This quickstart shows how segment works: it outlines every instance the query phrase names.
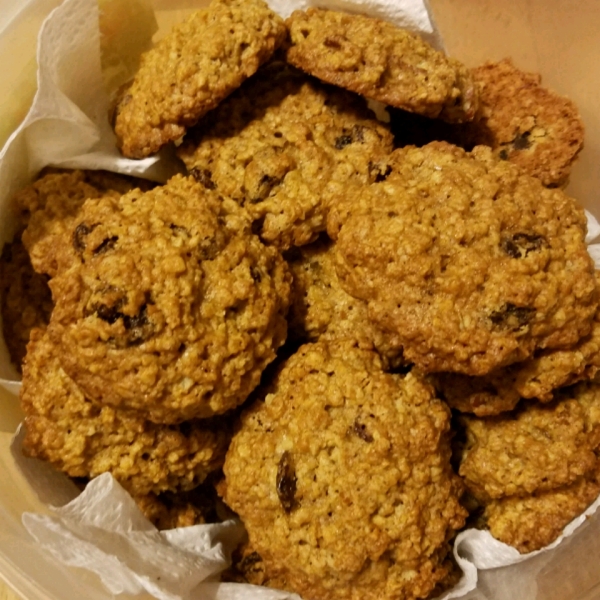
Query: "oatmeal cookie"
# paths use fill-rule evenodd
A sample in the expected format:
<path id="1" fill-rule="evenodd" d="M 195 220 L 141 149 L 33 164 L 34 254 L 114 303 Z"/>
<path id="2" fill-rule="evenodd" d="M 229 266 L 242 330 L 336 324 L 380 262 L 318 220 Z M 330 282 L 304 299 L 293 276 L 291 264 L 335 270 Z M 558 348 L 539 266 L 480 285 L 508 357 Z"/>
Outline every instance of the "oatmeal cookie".
<path id="1" fill-rule="evenodd" d="M 274 248 L 267 248 L 249 230 L 248 223 L 233 202 L 228 213 L 227 202 L 192 179 L 177 175 L 165 185 L 145 193 L 137 189 L 117 199 L 106 197 L 84 203 L 71 236 L 78 259 L 71 268 L 50 281 L 56 304 L 49 327 L 64 369 L 91 399 L 108 405 L 139 411 L 152 422 L 171 423 L 222 413 L 242 403 L 258 383 L 264 367 L 275 358 L 275 352 L 285 339 L 290 277 L 285 262 Z"/>
<path id="2" fill-rule="evenodd" d="M 137 415 L 91 402 L 61 368 L 57 350 L 45 331 L 35 329 L 32 334 L 24 367 L 21 394 L 21 404 L 25 414 L 25 435 L 23 447 L 26 454 L 49 462 L 56 468 L 72 477 L 92 478 L 109 471 L 133 496 L 192 489 L 204 481 L 208 474 L 221 467 L 230 438 L 229 428 L 220 421 L 194 421 L 175 426 L 154 424 Z"/>
<path id="3" fill-rule="evenodd" d="M 18 236 L 12 242 L 4 245 L 0 258 L 0 283 L 2 322 L 4 339 L 12 362 L 19 372 L 26 353 L 26 347 L 32 330 L 37 327 L 47 327 L 53 305 L 51 294 L 46 277 L 34 271 L 28 254 Z"/>
<path id="4" fill-rule="evenodd" d="M 337 180 L 341 186 L 351 178 L 367 182 L 377 176 L 378 159 L 392 150 L 392 137 L 385 125 L 377 121 L 363 100 L 353 94 L 324 85 L 281 63 L 275 62 L 262 69 L 191 131 L 178 151 L 190 174 L 208 188 L 232 198 L 248 211 L 263 241 L 285 248 L 311 243 L 325 227 L 327 187 L 331 180 Z"/>
<path id="5" fill-rule="evenodd" d="M 438 117 L 453 122 L 472 121 L 478 107 L 478 93 L 470 71 L 457 61 L 434 49 L 416 34 L 400 29 L 385 21 L 364 16 L 314 8 L 296 12 L 286 21 L 290 32 L 286 58 L 293 65 L 329 83 L 345 88 L 386 104 L 431 117 Z"/>
<path id="6" fill-rule="evenodd" d="M 492 147 L 498 157 L 515 163 L 528 173 L 540 179 L 545 186 L 556 187 L 566 185 L 572 165 L 583 147 L 584 137 L 584 127 L 577 109 L 573 102 L 541 86 L 541 75 L 520 71 L 509 58 L 497 63 L 489 62 L 473 70 L 473 75 L 481 90 L 481 117 L 466 129 L 467 137 L 466 142 L 471 145 L 484 144 Z"/>
<path id="7" fill-rule="evenodd" d="M 522 554 L 541 549 L 551 543 L 561 534 L 564 527 L 585 510 L 600 495 L 600 461 L 592 471 L 569 485 L 523 497 L 516 496 L 497 499 L 488 503 L 483 510 L 482 519 L 484 525 L 495 538 L 518 549 Z"/>
<path id="8" fill-rule="evenodd" d="M 53 276 L 70 265 L 74 257 L 70 240 L 65 238 L 74 222 L 81 207 L 87 198 L 98 198 L 106 195 L 116 197 L 137 187 L 148 189 L 152 188 L 152 183 L 139 179 L 102 171 L 62 170 L 47 170 L 33 183 L 16 194 L 13 200 L 14 206 L 18 213 L 20 222 L 25 229 L 22 235 L 24 243 L 30 255 L 33 266 L 37 272 Z"/>
<path id="9" fill-rule="evenodd" d="M 274 572 L 291 590 L 313 599 L 425 598 L 452 569 L 446 561 L 451 535 L 464 524 L 465 513 L 459 502 L 461 486 L 450 466 L 449 411 L 433 394 L 433 389 L 411 374 L 404 376 L 383 373 L 379 356 L 346 340 L 305 345 L 286 362 L 273 384 L 274 392 L 253 404 L 244 414 L 228 452 L 224 468 L 225 480 L 218 489 L 226 503 L 237 512 L 247 528 L 250 543 L 262 559 L 268 572 Z"/>
<path id="10" fill-rule="evenodd" d="M 290 310 L 288 321 L 291 338 L 304 341 L 316 341 L 320 339 L 353 338 L 367 347 L 375 348 L 388 365 L 397 366 L 403 363 L 401 346 L 394 335 L 383 331 L 369 320 L 366 302 L 352 297 L 340 286 L 335 270 L 335 256 L 333 244 L 328 238 L 323 237 L 313 244 L 296 249 L 286 255 L 293 279 Z"/>
<path id="11" fill-rule="evenodd" d="M 123 91 L 118 101 L 115 117 L 115 131 L 121 152 L 129 158 L 143 158 L 156 152 L 168 142 L 177 140 L 208 111 L 214 108 L 267 60 L 286 37 L 286 28 L 281 18 L 269 9 L 263 0 L 212 0 L 208 8 L 195 12 L 183 23 L 177 26 L 151 50 L 142 55 L 139 69 L 131 85 Z"/>
<path id="12" fill-rule="evenodd" d="M 583 208 L 560 190 L 545 189 L 537 179 L 523 174 L 516 165 L 496 159 L 489 148 L 479 146 L 470 153 L 445 143 L 433 143 L 421 148 L 396 149 L 390 156 L 384 180 L 365 186 L 348 186 L 345 196 L 331 203 L 327 230 L 336 243 L 336 269 L 342 285 L 350 294 L 368 301 L 370 318 L 386 330 L 398 332 L 405 356 L 425 372 L 458 372 L 470 375 L 482 375 L 532 356 L 536 349 L 568 348 L 590 333 L 598 304 L 593 265 L 585 244 L 586 220 Z"/>
<path id="13" fill-rule="evenodd" d="M 559 393 L 559 399 L 547 405 L 527 403 L 515 412 L 484 419 L 464 417 L 460 420 L 466 428 L 467 442 L 463 450 L 459 471 L 472 495 L 481 501 L 516 495 L 523 496 L 538 492 L 546 491 L 570 484 L 593 469 L 597 460 L 595 453 L 600 439 L 600 386 L 596 383 L 583 383 Z"/>
<path id="14" fill-rule="evenodd" d="M 592 380 L 600 369 L 600 311 L 596 311 L 591 333 L 582 339 L 572 348 L 561 350 L 545 350 L 537 353 L 533 358 L 493 372 L 483 377 L 475 377 L 454 373 L 433 374 L 432 379 L 434 385 L 451 407 L 462 412 L 471 412 L 479 416 L 489 416 L 513 409 L 521 398 L 535 398 L 543 402 L 552 401 L 555 390 L 585 380 Z"/>

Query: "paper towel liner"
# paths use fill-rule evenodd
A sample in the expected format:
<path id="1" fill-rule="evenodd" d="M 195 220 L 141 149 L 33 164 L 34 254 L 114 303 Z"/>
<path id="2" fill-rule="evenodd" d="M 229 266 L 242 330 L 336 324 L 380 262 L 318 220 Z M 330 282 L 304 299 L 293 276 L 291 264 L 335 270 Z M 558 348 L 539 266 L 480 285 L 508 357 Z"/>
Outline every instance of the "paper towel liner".
<path id="1" fill-rule="evenodd" d="M 141 513 L 131 498 L 108 473 L 91 481 L 81 494 L 68 478 L 41 461 L 25 458 L 21 451 L 23 433 L 19 431 L 14 437 L 12 450 L 15 461 L 41 500 L 53 507 L 54 516 L 23 513 L 23 523 L 32 536 L 61 562 L 95 571 L 113 594 L 148 592 L 158 598 L 168 600 L 200 598 L 219 600 L 298 600 L 298 595 L 250 585 L 218 583 L 218 573 L 228 566 L 231 552 L 244 536 L 244 529 L 237 520 L 159 532 Z M 40 33 L 38 48 L 38 91 L 26 119 L 0 152 L 0 214 L 9 215 L 9 202 L 13 195 L 47 165 L 69 168 L 102 169 L 164 181 L 177 169 L 167 152 L 141 161 L 126 160 L 117 152 L 114 135 L 107 120 L 109 104 L 103 85 L 100 63 L 97 0 L 68 0 L 50 15 Z M 521 562 L 557 546 L 563 538 L 572 534 L 598 506 L 600 499 L 567 526 L 560 537 L 547 548 L 527 555 L 520 555 L 517 550 L 496 540 L 486 531 L 468 530 L 458 534 L 453 552 L 464 573 L 459 584 L 443 595 L 442 599 L 459 598 L 475 588 L 477 583 L 477 569 L 491 569 Z M 438 48 L 443 48 L 442 41 L 432 20 L 425 0 L 322 0 L 270 0 L 271 7 L 285 17 L 295 9 L 314 5 L 352 12 L 366 12 L 417 32 Z M 19 382 L 2 339 L 0 350 L 0 385 L 18 394 Z M 10 240 L 14 232 L 14 225 L 9 217 L 0 223 L 0 244 Z M 588 213 L 588 244 L 600 238 L 600 224 Z M 591 244 L 590 253 L 600 269 L 600 244 Z"/>

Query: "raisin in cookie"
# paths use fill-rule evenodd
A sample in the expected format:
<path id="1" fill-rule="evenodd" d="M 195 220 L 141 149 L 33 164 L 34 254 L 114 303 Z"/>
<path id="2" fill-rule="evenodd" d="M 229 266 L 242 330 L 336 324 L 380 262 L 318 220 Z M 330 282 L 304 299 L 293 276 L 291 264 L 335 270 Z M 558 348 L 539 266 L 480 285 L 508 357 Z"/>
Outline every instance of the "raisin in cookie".
<path id="1" fill-rule="evenodd" d="M 345 195 L 333 203 L 328 219 L 328 232 L 336 239 L 337 271 L 343 287 L 353 295 L 368 301 L 370 318 L 384 328 L 399 334 L 406 358 L 426 372 L 448 371 L 477 376 L 530 357 L 539 348 L 568 348 L 590 333 L 598 304 L 593 264 L 585 244 L 586 220 L 583 208 L 561 191 L 544 188 L 538 179 L 523 174 L 517 166 L 495 158 L 489 148 L 479 146 L 471 153 L 444 143 L 433 143 L 421 148 L 409 147 L 393 151 L 389 161 L 389 173 L 382 181 L 365 186 L 349 186 Z"/>
<path id="2" fill-rule="evenodd" d="M 264 562 L 268 581 L 273 580 L 306 597 L 318 599 L 425 598 L 452 570 L 448 557 L 450 537 L 464 524 L 465 513 L 459 502 L 460 486 L 450 466 L 449 410 L 434 397 L 432 388 L 410 374 L 405 377 L 383 373 L 380 360 L 374 352 L 358 348 L 353 342 L 340 340 L 305 345 L 288 360 L 273 383 L 272 393 L 254 403 L 243 416 L 228 452 L 224 468 L 226 478 L 219 488 L 226 503 L 239 514 L 249 533 L 250 544 Z"/>
<path id="3" fill-rule="evenodd" d="M 235 204 L 231 213 L 225 210 L 226 201 L 188 177 L 176 176 L 165 185 L 145 193 L 135 190 L 118 199 L 106 197 L 85 202 L 72 233 L 73 246 L 79 258 L 71 268 L 50 281 L 56 304 L 48 330 L 59 350 L 62 367 L 91 399 L 117 407 L 138 410 L 155 422 L 172 423 L 222 413 L 242 403 L 257 384 L 264 369 L 286 337 L 286 315 L 289 292 L 289 275 L 284 261 L 275 249 L 265 247 L 252 232 Z"/>
<path id="4" fill-rule="evenodd" d="M 178 153 L 191 174 L 206 187 L 232 198 L 247 210 L 254 223 L 254 227 L 264 241 L 284 249 L 309 243 L 324 229 L 329 185 L 341 187 L 349 180 L 369 181 L 377 176 L 380 158 L 392 150 L 392 137 L 385 125 L 377 121 L 363 100 L 353 94 L 324 85 L 281 63 L 272 63 L 263 69 L 203 120 L 188 135 Z"/>

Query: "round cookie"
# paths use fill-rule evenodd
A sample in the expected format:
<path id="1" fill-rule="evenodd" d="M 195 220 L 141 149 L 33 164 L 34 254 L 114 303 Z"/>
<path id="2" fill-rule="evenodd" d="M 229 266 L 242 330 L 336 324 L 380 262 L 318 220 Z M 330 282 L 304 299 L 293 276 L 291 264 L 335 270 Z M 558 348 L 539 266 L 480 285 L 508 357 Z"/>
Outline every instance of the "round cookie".
<path id="1" fill-rule="evenodd" d="M 470 71 L 457 61 L 436 50 L 415 34 L 399 28 L 385 21 L 364 16 L 314 8 L 304 11 L 295 11 L 286 22 L 290 31 L 286 59 L 295 66 L 331 84 L 342 87 L 386 104 L 430 117 L 438 117 L 451 122 L 471 121 L 478 109 L 478 94 Z"/>
<path id="2" fill-rule="evenodd" d="M 367 300 L 371 319 L 385 329 L 398 333 L 406 357 L 426 372 L 449 371 L 481 376 L 495 369 L 530 357 L 539 348 L 568 348 L 590 333 L 598 302 L 592 261 L 585 245 L 586 220 L 583 208 L 561 191 L 544 188 L 537 179 L 523 174 L 515 165 L 494 158 L 490 149 L 480 146 L 471 153 L 444 143 L 433 143 L 421 148 L 408 147 L 396 150 L 390 155 L 388 176 L 381 182 L 348 188 L 345 196 L 334 201 L 328 219 L 328 232 L 337 242 L 337 272 L 343 287 L 354 296 Z"/>
<path id="3" fill-rule="evenodd" d="M 594 382 L 579 384 L 560 393 L 557 400 L 548 404 L 526 403 L 514 412 L 490 418 L 461 417 L 461 423 L 466 428 L 467 442 L 463 450 L 459 471 L 472 495 L 481 501 L 516 495 L 523 496 L 556 488 L 570 484 L 593 469 L 597 461 L 595 453 L 600 439 L 600 386 Z"/>
<path id="4" fill-rule="evenodd" d="M 468 127 L 466 139 L 470 145 L 483 144 L 490 146 L 498 157 L 515 163 L 532 176 L 538 177 L 546 187 L 566 186 L 572 165 L 583 147 L 584 137 L 584 127 L 575 103 L 541 86 L 541 75 L 524 72 L 516 68 L 509 58 L 497 63 L 489 62 L 471 71 L 480 89 L 481 105 L 480 118 Z"/>
<path id="5" fill-rule="evenodd" d="M 163 186 L 145 193 L 135 190 L 117 199 L 104 197 L 84 204 L 71 236 L 79 259 L 71 268 L 50 281 L 56 304 L 49 327 L 64 369 L 89 398 L 117 407 L 141 411 L 144 417 L 159 423 L 172 423 L 220 414 L 242 403 L 258 383 L 264 368 L 275 356 L 275 352 L 285 339 L 290 277 L 285 263 L 276 249 L 266 247 L 249 230 L 248 223 L 233 203 L 228 213 L 225 201 L 190 178 L 176 176 Z"/>
<path id="6" fill-rule="evenodd" d="M 377 177 L 378 160 L 392 150 L 392 137 L 385 125 L 377 121 L 362 99 L 350 93 L 324 85 L 281 63 L 275 62 L 262 69 L 189 132 L 178 152 L 190 174 L 205 186 L 233 199 L 247 210 L 254 223 L 254 227 L 264 241 L 282 248 L 309 243 L 325 228 L 325 217 L 329 184 L 343 186 L 350 179 L 367 182 Z"/>
<path id="7" fill-rule="evenodd" d="M 56 347 L 42 330 L 36 329 L 32 334 L 24 367 L 21 394 L 21 405 L 25 414 L 24 452 L 29 456 L 45 460 L 71 477 L 92 478 L 109 471 L 120 484 L 134 496 L 142 496 L 169 491 L 183 491 L 192 489 L 205 480 L 208 474 L 221 467 L 230 438 L 230 428 L 222 421 L 193 421 L 176 426 L 154 424 L 135 414 L 91 402 L 61 368 Z"/>
<path id="8" fill-rule="evenodd" d="M 129 158 L 143 158 L 157 152 L 164 144 L 178 139 L 207 112 L 215 107 L 266 61 L 285 38 L 286 29 L 282 19 L 261 0 L 212 0 L 209 6 L 192 14 L 187 20 L 173 28 L 153 49 L 142 55 L 139 69 L 132 83 L 121 94 L 115 112 L 115 131 L 121 152 Z"/>
<path id="9" fill-rule="evenodd" d="M 465 511 L 459 503 L 460 485 L 450 466 L 449 410 L 434 397 L 432 388 L 410 374 L 403 376 L 383 373 L 378 355 L 345 339 L 305 345 L 283 365 L 264 401 L 258 400 L 243 414 L 224 464 L 225 479 L 218 489 L 226 503 L 239 514 L 248 532 L 251 546 L 261 556 L 270 580 L 281 582 L 304 597 L 319 599 L 425 598 L 451 571 L 449 538 L 464 524 Z"/>

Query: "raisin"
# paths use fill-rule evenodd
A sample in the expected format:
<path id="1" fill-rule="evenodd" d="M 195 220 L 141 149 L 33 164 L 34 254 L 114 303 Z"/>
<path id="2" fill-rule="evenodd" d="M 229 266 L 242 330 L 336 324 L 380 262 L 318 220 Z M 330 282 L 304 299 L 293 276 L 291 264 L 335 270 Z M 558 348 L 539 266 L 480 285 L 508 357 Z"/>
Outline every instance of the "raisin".
<path id="1" fill-rule="evenodd" d="M 205 169 L 191 168 L 190 173 L 195 180 L 200 183 L 206 188 L 210 190 L 216 190 L 216 185 L 212 179 L 212 173 L 209 169 Z"/>
<path id="2" fill-rule="evenodd" d="M 99 246 L 98 246 L 92 251 L 95 256 L 103 254 L 114 248 L 118 240 L 118 236 L 111 236 L 111 237 L 104 239 Z"/>
<path id="3" fill-rule="evenodd" d="M 355 142 L 364 143 L 364 126 L 359 125 L 355 125 L 351 130 L 344 128 L 341 136 L 337 137 L 335 141 L 335 148 L 339 150 Z"/>
<path id="4" fill-rule="evenodd" d="M 281 504 L 286 513 L 290 513 L 296 505 L 295 497 L 297 480 L 291 455 L 288 451 L 284 451 L 279 462 L 276 480 L 277 493 Z"/>
<path id="5" fill-rule="evenodd" d="M 105 305 L 99 305 L 95 310 L 97 316 L 102 320 L 112 325 L 120 318 L 122 317 L 122 313 L 120 313 L 117 306 L 109 307 Z"/>
<path id="6" fill-rule="evenodd" d="M 368 443 L 372 443 L 374 440 L 373 436 L 369 433 L 367 429 L 365 424 L 362 423 L 361 424 L 357 418 L 349 431 L 353 433 L 363 440 Z"/>
<path id="7" fill-rule="evenodd" d="M 127 332 L 123 339 L 119 340 L 112 338 L 113 343 L 118 347 L 127 347 L 136 346 L 142 343 L 152 335 L 153 331 L 153 325 L 147 315 L 147 305 L 144 304 L 137 315 L 131 316 L 124 314 L 119 310 L 125 300 L 122 300 L 114 306 L 99 305 L 95 307 L 95 312 L 98 318 L 112 325 L 121 319 L 124 327 Z"/>
<path id="8" fill-rule="evenodd" d="M 90 226 L 83 222 L 82 221 L 75 229 L 73 233 L 73 246 L 76 252 L 80 254 L 85 250 L 86 244 L 85 239 L 93 230 L 97 225 L 97 224 Z"/>
<path id="9" fill-rule="evenodd" d="M 335 148 L 339 150 L 352 143 L 352 139 L 351 135 L 343 135 L 336 138 L 335 143 Z"/>
<path id="10" fill-rule="evenodd" d="M 537 251 L 543 248 L 547 248 L 549 245 L 545 237 L 536 234 L 516 233 L 510 237 L 503 239 L 501 245 L 503 251 L 513 258 L 522 258 L 528 255 L 530 252 Z"/>
<path id="11" fill-rule="evenodd" d="M 520 133 L 516 135 L 516 136 L 512 142 L 513 147 L 517 150 L 521 150 L 529 148 L 531 145 L 531 141 L 529 140 L 530 132 L 523 132 L 525 133 Z"/>
<path id="12" fill-rule="evenodd" d="M 254 197 L 250 199 L 250 204 L 256 204 L 262 201 L 268 197 L 271 192 L 273 188 L 280 184 L 282 180 L 280 177 L 271 176 L 265 173 L 260 179 L 258 183 L 258 187 L 255 191 Z"/>
<path id="13" fill-rule="evenodd" d="M 140 344 L 150 337 L 153 331 L 153 326 L 147 315 L 147 305 L 144 304 L 137 315 L 131 317 L 127 315 L 123 315 L 123 321 L 125 329 L 128 331 L 126 345 L 131 346 L 135 346 Z"/>
<path id="14" fill-rule="evenodd" d="M 495 311 L 490 315 L 490 319 L 494 325 L 504 329 L 517 330 L 528 324 L 537 311 L 534 308 L 517 306 L 511 303 L 507 303 L 501 310 Z"/>

